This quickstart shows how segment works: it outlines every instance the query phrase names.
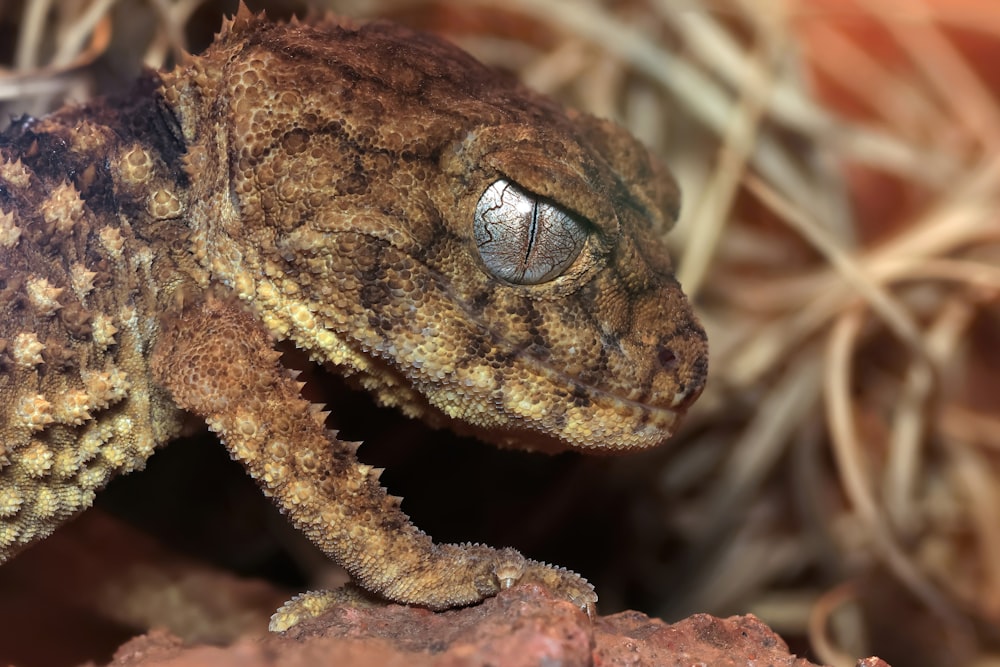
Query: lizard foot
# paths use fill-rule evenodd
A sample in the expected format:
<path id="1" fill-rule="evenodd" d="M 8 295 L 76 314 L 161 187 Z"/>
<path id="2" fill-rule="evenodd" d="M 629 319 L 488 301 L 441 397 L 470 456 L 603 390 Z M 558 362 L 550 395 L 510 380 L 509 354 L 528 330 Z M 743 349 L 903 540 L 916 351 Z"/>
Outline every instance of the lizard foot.
<path id="1" fill-rule="evenodd" d="M 537 561 L 527 559 L 514 549 L 506 548 L 498 551 L 493 569 L 493 574 L 500 589 L 507 589 L 519 583 L 538 583 L 550 590 L 555 596 L 569 600 L 586 613 L 591 620 L 595 617 L 597 597 L 592 584 L 571 570 Z"/>
<path id="2" fill-rule="evenodd" d="M 348 583 L 334 590 L 326 590 L 310 591 L 297 595 L 288 601 L 272 614 L 268 628 L 272 632 L 283 632 L 305 620 L 316 617 L 336 606 L 345 606 L 357 608 L 375 607 L 386 602 L 352 583 Z"/>
<path id="3" fill-rule="evenodd" d="M 491 570 L 494 583 L 490 588 L 495 591 L 507 589 L 522 583 L 535 583 L 544 586 L 555 596 L 570 601 L 587 614 L 592 621 L 595 617 L 597 596 L 592 585 L 583 578 L 570 570 L 527 559 L 514 549 L 506 548 L 497 551 Z M 316 617 L 337 606 L 357 607 L 370 607 L 391 602 L 371 593 L 351 582 L 337 589 L 312 591 L 297 595 L 283 605 L 270 617 L 269 630 L 273 632 L 283 632 L 305 620 Z"/>
<path id="4" fill-rule="evenodd" d="M 557 597 L 567 599 L 587 614 L 591 620 L 595 619 L 597 596 L 593 586 L 583 577 L 568 569 L 540 562 L 528 560 L 525 572 L 520 583 L 538 583 L 543 585 Z"/>

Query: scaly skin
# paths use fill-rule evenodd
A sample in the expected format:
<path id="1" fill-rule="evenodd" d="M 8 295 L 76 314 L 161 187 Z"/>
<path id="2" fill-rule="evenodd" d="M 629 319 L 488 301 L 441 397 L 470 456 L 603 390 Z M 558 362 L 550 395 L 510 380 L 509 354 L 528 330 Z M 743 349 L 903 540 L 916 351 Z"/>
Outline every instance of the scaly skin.
<path id="1" fill-rule="evenodd" d="M 610 123 L 562 109 L 437 39 L 380 22 L 360 27 L 332 18 L 278 26 L 241 9 L 207 52 L 165 73 L 149 73 L 129 95 L 19 121 L 0 136 L 0 562 L 85 508 L 110 477 L 140 468 L 155 449 L 177 435 L 189 413 L 202 418 L 296 526 L 367 589 L 387 599 L 439 609 L 473 603 L 519 582 L 539 582 L 590 611 L 596 599 L 591 585 L 573 573 L 483 545 L 433 544 L 380 488 L 377 471 L 356 460 L 356 443 L 342 442 L 323 426 L 325 412 L 299 396 L 300 385 L 281 365 L 274 343 L 288 340 L 405 413 L 506 445 L 545 450 L 624 451 L 663 443 L 703 386 L 707 364 L 705 337 L 675 279 L 660 236 L 673 221 L 679 195 L 670 174 L 629 135 Z M 308 612 L 291 606 L 274 623 L 280 629 Z"/>

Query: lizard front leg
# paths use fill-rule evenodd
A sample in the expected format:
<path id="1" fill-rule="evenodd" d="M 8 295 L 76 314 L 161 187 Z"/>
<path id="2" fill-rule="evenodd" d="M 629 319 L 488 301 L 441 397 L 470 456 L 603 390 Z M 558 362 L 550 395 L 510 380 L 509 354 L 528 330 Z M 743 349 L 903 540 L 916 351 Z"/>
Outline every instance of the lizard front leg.
<path id="1" fill-rule="evenodd" d="M 330 557 L 344 566 L 360 586 L 389 600 L 441 609 L 475 603 L 521 581 L 539 582 L 592 614 L 596 596 L 591 585 L 572 572 L 526 559 L 513 549 L 495 549 L 482 545 L 436 544 L 401 512 L 398 499 L 388 495 L 378 482 L 379 471 L 356 460 L 357 443 L 341 441 L 324 424 L 325 413 L 299 395 L 301 386 L 283 369 L 268 333 L 252 314 L 240 305 L 210 296 L 167 321 L 150 362 L 155 378 L 181 407 L 201 417 L 297 527 Z"/>

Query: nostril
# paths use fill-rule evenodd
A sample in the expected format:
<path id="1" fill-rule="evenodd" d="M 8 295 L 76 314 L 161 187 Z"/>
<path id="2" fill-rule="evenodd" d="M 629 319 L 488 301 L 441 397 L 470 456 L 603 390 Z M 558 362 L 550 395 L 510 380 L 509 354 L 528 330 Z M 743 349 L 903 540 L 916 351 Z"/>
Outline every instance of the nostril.
<path id="1" fill-rule="evenodd" d="M 678 361 L 677 357 L 673 350 L 661 344 L 658 346 L 657 353 L 657 360 L 664 371 L 671 371 L 677 368 Z"/>

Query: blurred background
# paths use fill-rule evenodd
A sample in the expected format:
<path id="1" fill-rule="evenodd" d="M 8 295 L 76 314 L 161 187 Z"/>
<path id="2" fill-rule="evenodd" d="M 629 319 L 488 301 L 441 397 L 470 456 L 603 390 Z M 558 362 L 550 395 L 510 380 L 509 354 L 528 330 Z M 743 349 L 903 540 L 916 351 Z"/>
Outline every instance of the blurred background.
<path id="1" fill-rule="evenodd" d="M 672 621 L 697 612 L 758 614 L 804 656 L 839 667 L 875 653 L 896 666 L 1000 666 L 1000 24 L 1000 6 L 993 0 L 346 0 L 298 1 L 247 2 L 277 19 L 329 10 L 359 18 L 383 17 L 437 33 L 571 106 L 618 121 L 651 147 L 675 171 L 685 196 L 680 222 L 668 237 L 680 279 L 710 334 L 709 385 L 678 435 L 660 450 L 617 458 L 552 457 L 504 451 L 428 429 L 385 411 L 287 351 L 285 362 L 305 368 L 312 397 L 327 401 L 343 437 L 365 441 L 360 457 L 388 469 L 383 479 L 417 524 L 440 541 L 479 541 L 512 547 L 581 572 L 597 586 L 602 614 L 633 608 Z M 212 437 L 186 439 L 156 454 L 145 471 L 113 482 L 94 510 L 0 569 L 0 660 L 27 666 L 107 660 L 120 642 L 154 624 L 196 641 L 223 641 L 264 628 L 270 611 L 294 592 L 341 582 L 344 576 L 287 526 Z M 1 0 L 0 10 L 0 115 L 7 120 L 126 89 L 144 67 L 171 67 L 180 51 L 201 51 L 237 3 L 211 0 Z"/>

